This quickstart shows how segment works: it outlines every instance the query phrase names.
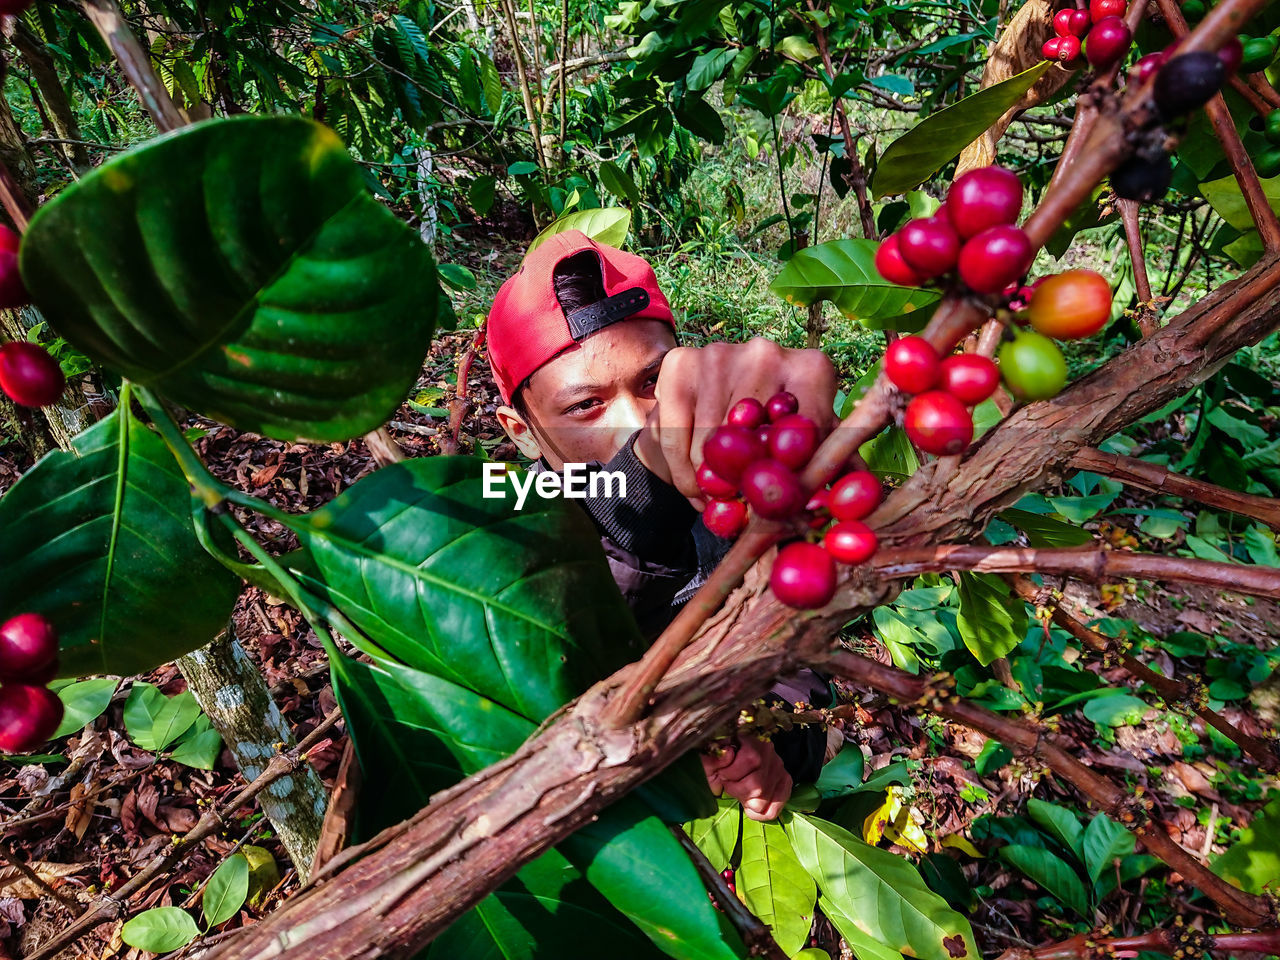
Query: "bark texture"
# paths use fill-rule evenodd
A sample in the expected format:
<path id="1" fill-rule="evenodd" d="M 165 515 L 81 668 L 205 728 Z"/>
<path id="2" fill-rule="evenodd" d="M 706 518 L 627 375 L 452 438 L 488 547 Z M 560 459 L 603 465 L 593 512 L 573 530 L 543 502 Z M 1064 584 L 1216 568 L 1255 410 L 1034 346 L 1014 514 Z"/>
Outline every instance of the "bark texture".
<path id="1" fill-rule="evenodd" d="M 272 757 L 295 746 L 294 734 L 272 699 L 262 674 L 229 629 L 208 645 L 177 660 L 190 690 L 232 753 L 246 781 L 251 783 L 261 774 Z M 258 795 L 258 804 L 276 831 L 304 883 L 309 875 L 328 801 L 322 782 L 311 766 L 304 761 L 293 773 L 279 778 Z"/>
<path id="2" fill-rule="evenodd" d="M 633 724 L 610 730 L 598 721 L 612 696 L 638 668 L 633 664 L 601 682 L 550 720 L 513 755 L 436 796 L 418 815 L 335 859 L 313 884 L 269 917 L 220 944 L 208 955 L 218 960 L 409 957 L 518 869 L 591 819 L 595 813 L 697 745 L 782 674 L 827 659 L 834 628 L 883 601 L 896 588 L 865 567 L 846 571 L 835 600 L 825 610 L 803 614 L 780 606 L 765 591 L 770 554 L 749 575 L 661 679 L 650 713 Z M 1080 449 L 1097 443 L 1209 376 L 1239 348 L 1262 338 L 1280 322 L 1280 264 L 1270 258 L 1054 399 L 1019 409 L 958 464 L 950 459 L 929 465 L 889 498 L 872 521 L 888 545 L 919 545 L 967 538 L 1026 491 L 1057 479 Z M 1268 914 L 1252 897 L 1221 904 L 1229 913 L 1264 922 Z"/>

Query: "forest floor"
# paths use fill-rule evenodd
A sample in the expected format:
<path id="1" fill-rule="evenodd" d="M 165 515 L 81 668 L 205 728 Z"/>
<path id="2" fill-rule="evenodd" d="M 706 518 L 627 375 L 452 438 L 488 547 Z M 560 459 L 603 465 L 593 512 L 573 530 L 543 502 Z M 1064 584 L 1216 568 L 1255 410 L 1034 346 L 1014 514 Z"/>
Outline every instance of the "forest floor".
<path id="1" fill-rule="evenodd" d="M 121 733 L 125 684 L 105 714 L 82 731 L 47 747 L 54 760 L 0 764 L 0 853 L 26 863 L 59 897 L 0 861 L 0 958 L 28 956 L 81 910 L 140 870 L 197 821 L 203 803 L 225 799 L 244 783 L 227 749 L 212 771 L 193 770 L 137 748 Z M 845 724 L 845 739 L 862 747 L 871 770 L 905 760 L 911 775 L 900 796 L 932 838 L 962 833 L 980 815 L 1019 812 L 1031 794 L 1081 809 L 1079 798 L 1032 763 L 1016 761 L 980 777 L 973 765 L 985 742 L 978 734 L 952 724 L 940 729 L 857 688 L 841 687 L 843 697 L 864 707 L 863 722 Z M 1209 754 L 1195 759 L 1185 748 L 1186 735 L 1153 708 L 1142 719 L 1102 734 L 1077 712 L 1062 715 L 1062 728 L 1084 745 L 1079 758 L 1148 791 L 1181 845 L 1203 858 L 1218 849 L 1258 808 L 1261 796 Z M 285 444 L 192 417 L 187 426 L 207 430 L 197 446 L 217 476 L 292 513 L 316 509 L 376 467 L 363 439 L 325 445 Z M 335 706 L 323 649 L 297 613 L 254 588 L 246 588 L 234 612 L 234 632 L 264 673 L 280 708 L 301 739 Z M 1147 584 L 1135 593 L 1106 594 L 1094 586 L 1073 586 L 1071 596 L 1085 610 L 1124 618 L 1155 635 L 1191 630 L 1268 650 L 1280 645 L 1280 604 L 1239 598 L 1195 588 L 1174 593 Z M 1024 878 L 995 857 L 964 858 L 963 881 L 983 893 L 971 916 L 985 952 L 1043 939 L 1067 928 L 1061 912 L 1047 907 Z M 458 360 L 473 339 L 467 312 L 461 311 L 461 329 L 436 338 L 414 393 L 393 418 L 389 431 L 409 457 L 434 456 L 448 448 L 448 406 L 456 391 Z M 245 832 L 276 856 L 282 879 L 229 925 L 252 923 L 297 888 L 297 879 L 283 851 L 252 808 L 245 807 L 222 834 L 209 838 L 175 870 L 129 901 L 130 910 L 184 903 Z M 482 357 L 471 367 L 466 393 L 469 409 L 457 438 L 457 452 L 499 459 L 516 458 L 493 415 L 500 398 Z M 121 942 L 119 920 L 102 926 L 60 956 L 101 960 L 147 956 Z M 1276 727 L 1275 697 L 1229 707 L 1226 715 L 1254 734 Z M 346 739 L 339 731 L 307 757 L 331 789 Z M 1107 903 L 1103 915 L 1120 931 L 1135 922 L 1143 905 L 1141 895 Z M 0 493 L 29 465 L 13 445 L 0 448 Z M 292 546 L 282 527 L 254 517 L 252 531 L 275 552 Z M 186 688 L 177 668 L 169 664 L 144 677 L 168 695 Z M 848 639 L 873 651 L 879 646 L 867 627 L 853 626 Z M 90 758 L 69 783 L 58 776 L 78 754 Z M 1089 667 L 1120 687 L 1128 682 L 1123 670 Z M 1146 497 L 1125 492 L 1123 504 L 1140 507 Z M 1163 653 L 1155 665 L 1171 674 L 1175 664 Z M 509 264 L 483 262 L 491 274 L 502 275 Z M 1109 521 L 1123 532 L 1127 516 Z"/>

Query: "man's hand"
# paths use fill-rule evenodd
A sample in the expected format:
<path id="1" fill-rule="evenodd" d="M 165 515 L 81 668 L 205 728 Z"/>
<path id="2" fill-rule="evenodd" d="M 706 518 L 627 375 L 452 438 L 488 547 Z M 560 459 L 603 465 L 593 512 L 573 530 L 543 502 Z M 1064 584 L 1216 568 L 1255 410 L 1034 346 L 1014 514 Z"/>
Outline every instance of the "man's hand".
<path id="1" fill-rule="evenodd" d="M 720 756 L 701 754 L 704 770 L 713 793 L 718 796 L 725 793 L 741 802 L 748 817 L 760 821 L 770 821 L 776 819 L 791 794 L 793 782 L 772 744 L 750 737 L 743 741 L 729 745 Z"/>
<path id="2" fill-rule="evenodd" d="M 762 402 L 781 390 L 788 390 L 799 399 L 799 413 L 815 421 L 824 435 L 837 422 L 832 409 L 837 385 L 833 363 L 819 350 L 788 349 L 760 337 L 743 344 L 713 343 L 701 348 L 675 348 L 665 355 L 656 386 L 657 404 L 649 415 L 634 448 L 643 464 L 660 478 L 671 483 L 686 496 L 700 505 L 703 497 L 696 484 L 695 473 L 702 460 L 702 445 L 709 433 L 723 423 L 729 410 L 740 398 L 754 397 Z"/>

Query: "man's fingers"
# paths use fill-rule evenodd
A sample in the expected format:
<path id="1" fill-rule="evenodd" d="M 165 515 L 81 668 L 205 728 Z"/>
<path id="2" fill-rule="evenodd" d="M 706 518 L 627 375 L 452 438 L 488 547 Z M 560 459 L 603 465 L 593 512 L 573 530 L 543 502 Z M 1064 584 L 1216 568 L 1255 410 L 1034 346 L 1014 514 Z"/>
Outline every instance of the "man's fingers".
<path id="1" fill-rule="evenodd" d="M 755 774 L 761 767 L 761 759 L 757 751 L 740 750 L 729 764 L 717 767 L 716 773 L 725 784 L 732 784 L 743 783 Z"/>
<path id="2" fill-rule="evenodd" d="M 776 820 L 784 808 L 785 801 L 767 801 L 761 798 L 757 798 L 743 802 L 744 811 L 747 817 L 756 821 L 765 822 Z"/>

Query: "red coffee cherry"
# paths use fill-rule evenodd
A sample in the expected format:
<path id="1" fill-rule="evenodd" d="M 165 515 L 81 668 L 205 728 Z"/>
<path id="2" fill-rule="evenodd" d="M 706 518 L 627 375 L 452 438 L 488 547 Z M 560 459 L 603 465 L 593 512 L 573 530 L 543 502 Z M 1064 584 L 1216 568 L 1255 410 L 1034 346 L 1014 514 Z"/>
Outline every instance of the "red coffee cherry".
<path id="1" fill-rule="evenodd" d="M 719 476 L 705 462 L 696 470 L 695 479 L 698 487 L 701 492 L 712 498 L 731 498 L 737 495 L 738 490 L 735 484 Z"/>
<path id="2" fill-rule="evenodd" d="M 973 406 L 982 402 L 991 396 L 999 385 L 999 371 L 992 359 L 974 354 L 961 354 L 947 357 L 941 364 L 941 384 L 943 389 L 967 406 Z"/>
<path id="3" fill-rule="evenodd" d="M 761 444 L 767 449 L 772 432 L 772 424 L 765 424 L 757 428 L 756 434 Z"/>
<path id="4" fill-rule="evenodd" d="M 1075 11 L 1067 9 L 1063 9 L 1056 14 L 1053 19 L 1053 25 L 1055 33 L 1060 37 L 1072 35 L 1071 24 L 1072 15 Z"/>
<path id="5" fill-rule="evenodd" d="M 883 365 L 886 374 L 892 383 L 904 392 L 916 394 L 932 389 L 938 382 L 940 375 L 940 360 L 936 351 L 929 342 L 918 336 L 900 337 L 886 348 Z"/>
<path id="6" fill-rule="evenodd" d="M 904 427 L 911 441 L 923 451 L 939 456 L 958 454 L 967 448 L 973 438 L 973 421 L 963 403 L 949 393 L 941 390 L 936 390 L 916 396 L 907 407 L 904 419 Z"/>
<path id="7" fill-rule="evenodd" d="M 1127 0 L 1091 0 L 1089 11 L 1093 23 L 1097 23 L 1106 18 L 1112 16 L 1123 17 L 1127 7 Z"/>
<path id="8" fill-rule="evenodd" d="M 780 391 L 768 399 L 764 405 L 771 421 L 775 422 L 798 411 L 799 405 L 798 399 L 791 393 L 787 391 Z"/>
<path id="9" fill-rule="evenodd" d="M 1069 32 L 1076 37 L 1083 39 L 1089 32 L 1092 22 L 1092 18 L 1087 10 L 1077 10 L 1069 11 L 1070 15 Z"/>
<path id="10" fill-rule="evenodd" d="M 48 681 L 50 667 L 56 665 L 59 649 L 58 636 L 51 622 L 39 613 L 29 612 L 13 617 L 0 626 L 0 681 Z"/>
<path id="11" fill-rule="evenodd" d="M 1062 63 L 1067 64 L 1077 59 L 1081 53 L 1082 47 L 1080 39 L 1074 36 L 1059 38 L 1058 53 L 1057 59 Z"/>
<path id="12" fill-rule="evenodd" d="M 1218 55 L 1224 66 L 1228 76 L 1234 75 L 1239 70 L 1244 58 L 1244 47 L 1238 36 L 1229 39 L 1218 51 Z"/>
<path id="13" fill-rule="evenodd" d="M 837 573 L 834 561 L 830 554 L 820 546 L 802 541 L 786 544 L 780 549 L 771 572 L 770 587 L 780 602 L 797 609 L 815 609 L 825 606 L 833 597 L 836 589 Z"/>
<path id="14" fill-rule="evenodd" d="M 769 440 L 769 449 L 772 457 L 793 470 L 798 470 L 808 463 L 819 443 L 818 425 L 809 418 L 796 414 L 792 414 L 775 421 Z"/>
<path id="15" fill-rule="evenodd" d="M 29 304 L 30 297 L 20 274 L 18 263 L 18 255 L 21 237 L 6 226 L 0 225 L 0 307 L 12 309 Z"/>
<path id="16" fill-rule="evenodd" d="M 1085 42 L 1085 53 L 1090 64 L 1098 68 L 1108 67 L 1117 62 L 1126 55 L 1132 44 L 1132 33 L 1125 21 L 1118 17 L 1107 17 L 1095 24 L 1089 32 Z"/>
<path id="17" fill-rule="evenodd" d="M 807 501 L 797 478 L 794 473 L 778 461 L 766 459 L 751 464 L 742 475 L 742 491 L 747 501 L 757 514 L 768 519 L 786 519 L 800 512 Z"/>
<path id="18" fill-rule="evenodd" d="M 1043 43 L 1042 48 L 1042 55 L 1045 60 L 1057 62 L 1061 43 L 1061 37 L 1053 37 Z"/>
<path id="19" fill-rule="evenodd" d="M 833 516 L 842 521 L 860 520 L 869 515 L 880 504 L 883 493 L 881 482 L 868 470 L 857 470 L 842 477 L 832 487 L 830 501 L 830 509 Z"/>
<path id="20" fill-rule="evenodd" d="M 877 270 L 886 281 L 902 286 L 917 287 L 923 284 L 926 278 L 910 267 L 902 257 L 899 234 L 895 233 L 881 242 L 875 256 L 875 265 Z"/>
<path id="21" fill-rule="evenodd" d="M 703 522 L 709 531 L 719 537 L 730 539 L 737 537 L 747 525 L 748 515 L 746 506 L 742 501 L 734 499 L 712 499 L 707 504 L 703 512 Z"/>
<path id="22" fill-rule="evenodd" d="M 65 378 L 58 363 L 42 346 L 24 341 L 15 341 L 0 344 L 0 388 L 17 404 L 32 407 L 41 407 L 54 403 L 60 398 L 65 385 Z"/>
<path id="23" fill-rule="evenodd" d="M 957 179 L 950 188 L 945 205 L 946 213 L 957 234 L 966 240 L 991 227 L 1016 223 L 1022 206 L 1023 188 L 1018 176 L 1004 167 L 989 166 L 970 171 Z"/>
<path id="24" fill-rule="evenodd" d="M 1030 241 L 1022 230 L 1012 225 L 990 227 L 966 242 L 960 253 L 959 273 L 963 282 L 976 292 L 984 294 L 998 293 L 1010 284 L 1020 279 L 1030 267 L 1035 254 Z"/>
<path id="25" fill-rule="evenodd" d="M 703 454 L 706 464 L 720 477 L 730 482 L 738 482 L 749 464 L 766 456 L 767 450 L 754 431 L 739 427 L 722 426 L 716 429 L 704 443 Z"/>
<path id="26" fill-rule="evenodd" d="M 768 421 L 768 414 L 764 405 L 758 399 L 747 397 L 736 402 L 727 415 L 726 421 L 728 425 L 749 428 L 757 428 L 764 424 Z"/>
<path id="27" fill-rule="evenodd" d="M 1158 71 L 1165 61 L 1164 53 L 1156 52 L 1144 56 L 1137 61 L 1129 74 L 1129 82 L 1136 84 L 1144 83 Z"/>
<path id="28" fill-rule="evenodd" d="M 850 565 L 857 565 L 867 562 L 875 553 L 878 546 L 878 539 L 875 533 L 862 522 L 849 520 L 837 523 L 828 530 L 823 539 L 823 546 L 835 561 Z"/>
<path id="29" fill-rule="evenodd" d="M 899 233 L 899 250 L 907 265 L 927 278 L 934 278 L 949 272 L 955 267 L 960 249 L 960 241 L 947 218 L 941 214 L 926 218 L 919 218 L 909 221 Z"/>
<path id="30" fill-rule="evenodd" d="M 57 695 L 43 686 L 13 683 L 0 685 L 0 751 L 7 753 L 27 752 L 50 738 L 58 727 L 63 715 L 63 704 Z"/>
<path id="31" fill-rule="evenodd" d="M 1096 272 L 1088 270 L 1071 270 L 1049 278 L 1037 288 L 1028 309 L 1031 326 L 1040 334 L 1059 339 L 1077 339 L 1090 336 L 1102 329 L 1111 319 L 1113 297 L 1111 288 L 1107 280 Z"/>

